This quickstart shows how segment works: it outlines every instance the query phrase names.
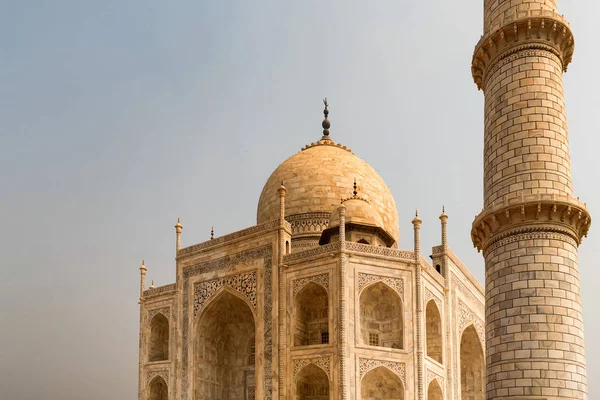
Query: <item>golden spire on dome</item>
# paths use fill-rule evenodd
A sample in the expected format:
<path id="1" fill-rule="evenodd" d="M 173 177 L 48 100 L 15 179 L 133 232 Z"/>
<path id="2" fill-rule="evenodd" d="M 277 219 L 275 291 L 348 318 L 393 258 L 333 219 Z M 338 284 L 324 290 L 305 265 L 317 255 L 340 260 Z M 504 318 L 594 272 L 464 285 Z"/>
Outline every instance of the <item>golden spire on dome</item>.
<path id="1" fill-rule="evenodd" d="M 330 123 L 328 119 L 329 110 L 328 109 L 328 101 L 326 96 L 323 100 L 323 102 L 325 106 L 323 113 L 324 113 L 324 119 L 322 123 L 323 131 L 323 135 L 322 140 L 330 139 L 329 138 L 329 133 Z"/>

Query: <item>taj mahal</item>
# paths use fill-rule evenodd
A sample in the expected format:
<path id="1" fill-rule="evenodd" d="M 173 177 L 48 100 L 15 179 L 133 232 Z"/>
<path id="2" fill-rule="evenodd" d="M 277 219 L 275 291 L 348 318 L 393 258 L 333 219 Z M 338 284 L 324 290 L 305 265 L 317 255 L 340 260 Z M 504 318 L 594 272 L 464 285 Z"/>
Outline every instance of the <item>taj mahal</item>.
<path id="1" fill-rule="evenodd" d="M 574 53 L 574 38 L 567 20 L 557 12 L 556 0 L 484 0 L 484 33 L 475 47 L 471 67 L 473 79 L 485 97 L 483 208 L 472 223 L 471 239 L 485 259 L 485 282 L 480 284 L 450 247 L 446 229 L 450 217 L 441 209 L 439 244 L 430 249 L 421 249 L 419 214 L 412 216 L 414 247 L 399 250 L 399 218 L 394 197 L 382 177 L 348 147 L 339 143 L 331 126 L 326 98 L 321 132 L 309 133 L 301 142 L 315 140 L 281 163 L 267 180 L 258 201 L 256 225 L 183 248 L 181 244 L 183 225 L 176 222 L 176 268 L 174 284 L 146 288 L 147 265 L 140 265 L 139 400 L 357 400 L 536 400 L 587 399 L 586 370 L 577 250 L 592 221 L 586 205 L 573 194 L 565 103 L 562 80 Z"/>

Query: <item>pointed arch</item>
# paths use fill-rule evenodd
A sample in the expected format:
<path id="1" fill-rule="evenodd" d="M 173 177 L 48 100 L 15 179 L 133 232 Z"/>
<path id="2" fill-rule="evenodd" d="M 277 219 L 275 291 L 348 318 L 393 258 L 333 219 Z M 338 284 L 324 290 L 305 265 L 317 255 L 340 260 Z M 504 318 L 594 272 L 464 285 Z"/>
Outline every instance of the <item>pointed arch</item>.
<path id="1" fill-rule="evenodd" d="M 377 400 L 381 399 L 392 400 L 404 400 L 404 387 L 400 378 L 390 370 L 384 366 L 380 366 L 371 370 L 365 374 L 361 381 L 361 400 Z"/>
<path id="2" fill-rule="evenodd" d="M 255 373 L 256 357 L 250 353 L 257 348 L 248 341 L 256 335 L 255 317 L 252 308 L 242 295 L 229 288 L 222 288 L 216 295 L 212 297 L 198 318 L 196 328 L 197 335 L 194 339 L 194 399 L 199 400 L 207 400 L 221 398 L 234 398 L 245 399 L 253 393 L 255 388 Z"/>
<path id="3" fill-rule="evenodd" d="M 427 303 L 426 310 L 426 355 L 439 363 L 443 363 L 443 355 L 442 322 L 440 312 L 435 301 L 432 299 Z"/>
<path id="4" fill-rule="evenodd" d="M 169 322 L 166 316 L 161 313 L 157 313 L 152 319 L 150 323 L 150 334 L 148 344 L 148 359 L 150 362 L 161 361 L 169 360 Z"/>
<path id="5" fill-rule="evenodd" d="M 460 345 L 460 362 L 461 384 L 461 399 L 476 400 L 485 400 L 485 362 L 483 348 L 476 329 L 473 325 L 469 325 L 462 333 Z"/>
<path id="6" fill-rule="evenodd" d="M 296 381 L 296 386 L 295 399 L 300 400 L 330 400 L 329 387 L 329 377 L 323 369 L 312 363 L 310 363 L 303 368 L 298 374 Z"/>
<path id="7" fill-rule="evenodd" d="M 404 348 L 404 332 L 403 309 L 402 300 L 395 290 L 384 283 L 379 281 L 372 284 L 364 288 L 360 294 L 359 302 L 360 316 L 360 335 L 364 344 L 374 346 L 400 349 Z"/>
<path id="8" fill-rule="evenodd" d="M 298 293 L 295 298 L 294 319 L 295 324 L 294 331 L 294 346 L 302 346 L 329 343 L 329 303 L 327 290 L 321 285 L 315 282 L 309 282 Z"/>
<path id="9" fill-rule="evenodd" d="M 148 391 L 147 400 L 168 400 L 168 387 L 164 379 L 160 376 L 156 376 L 150 383 L 148 387 Z"/>
<path id="10" fill-rule="evenodd" d="M 439 383 L 437 379 L 433 379 L 430 383 L 427 390 L 427 400 L 443 400 L 443 392 Z"/>

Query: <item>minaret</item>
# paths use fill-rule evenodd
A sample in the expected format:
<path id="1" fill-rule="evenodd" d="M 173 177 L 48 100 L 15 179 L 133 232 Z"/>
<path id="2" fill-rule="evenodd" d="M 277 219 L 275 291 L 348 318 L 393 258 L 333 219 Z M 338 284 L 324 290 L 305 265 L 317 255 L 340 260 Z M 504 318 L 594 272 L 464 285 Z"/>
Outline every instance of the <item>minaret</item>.
<path id="1" fill-rule="evenodd" d="M 473 79 L 485 95 L 484 175 L 484 208 L 474 221 L 471 234 L 474 245 L 484 254 L 486 281 L 486 399 L 587 399 L 583 329 L 577 256 L 578 248 L 592 221 L 585 205 L 573 196 L 566 114 L 562 78 L 572 58 L 574 41 L 568 22 L 556 12 L 556 0 L 484 0 L 484 34 L 475 49 L 472 66 Z"/>
<path id="2" fill-rule="evenodd" d="M 421 252 L 420 247 L 420 228 L 422 221 L 418 215 L 418 210 L 416 210 L 414 219 L 412 221 L 414 232 L 414 254 L 416 277 L 415 291 L 416 301 L 416 315 L 417 319 L 416 324 L 417 340 L 416 344 L 417 350 L 417 400 L 422 400 L 424 396 L 424 359 L 422 326 L 423 318 L 423 308 L 422 301 L 423 297 L 422 284 L 422 273 L 420 263 L 420 256 Z"/>
<path id="3" fill-rule="evenodd" d="M 181 240 L 182 226 L 180 222 L 180 218 L 179 217 L 175 226 L 174 226 L 176 230 L 176 254 L 181 248 Z"/>

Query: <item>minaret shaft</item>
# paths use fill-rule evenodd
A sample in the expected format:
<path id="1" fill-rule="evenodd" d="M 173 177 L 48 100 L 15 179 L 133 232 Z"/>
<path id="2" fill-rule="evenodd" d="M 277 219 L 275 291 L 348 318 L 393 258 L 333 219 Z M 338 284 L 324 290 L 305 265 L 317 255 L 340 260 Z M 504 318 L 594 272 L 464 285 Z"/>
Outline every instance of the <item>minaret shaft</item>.
<path id="1" fill-rule="evenodd" d="M 484 253 L 486 274 L 486 399 L 587 399 L 583 328 L 577 255 L 578 247 L 590 224 L 590 218 L 585 205 L 573 197 L 565 104 L 561 75 L 571 60 L 574 44 L 568 23 L 555 12 L 557 3 L 553 0 L 485 0 L 484 35 L 476 47 L 472 68 L 474 79 L 485 94 L 484 181 L 484 209 L 473 224 L 472 235 L 474 245 Z"/>

